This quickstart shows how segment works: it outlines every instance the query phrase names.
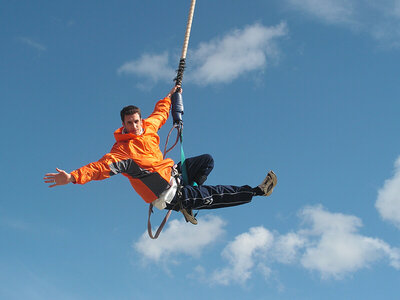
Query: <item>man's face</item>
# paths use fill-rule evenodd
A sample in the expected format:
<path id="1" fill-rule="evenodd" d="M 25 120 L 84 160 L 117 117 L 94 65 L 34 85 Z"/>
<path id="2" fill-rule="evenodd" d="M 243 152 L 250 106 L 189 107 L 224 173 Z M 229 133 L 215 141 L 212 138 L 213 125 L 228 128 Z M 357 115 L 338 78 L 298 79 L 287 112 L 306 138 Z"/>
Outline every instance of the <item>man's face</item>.
<path id="1" fill-rule="evenodd" d="M 128 133 L 132 133 L 136 135 L 140 135 L 142 132 L 142 124 L 143 126 L 142 120 L 139 115 L 140 114 L 136 113 L 132 115 L 127 115 L 124 117 L 124 121 L 122 124 L 127 132 Z"/>

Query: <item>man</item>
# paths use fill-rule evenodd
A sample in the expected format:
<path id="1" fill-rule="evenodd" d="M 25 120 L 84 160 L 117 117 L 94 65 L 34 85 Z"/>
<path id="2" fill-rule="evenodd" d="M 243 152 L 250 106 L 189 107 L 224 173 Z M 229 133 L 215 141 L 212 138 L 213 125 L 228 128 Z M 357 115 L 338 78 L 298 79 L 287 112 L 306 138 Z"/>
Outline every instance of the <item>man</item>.
<path id="1" fill-rule="evenodd" d="M 49 188 L 70 183 L 83 184 L 93 180 L 102 180 L 114 175 L 121 173 L 128 178 L 132 186 L 145 202 L 150 203 L 160 209 L 166 208 L 181 211 L 184 215 L 187 222 L 198 224 L 192 213 L 192 209 L 211 209 L 238 205 L 250 202 L 253 196 L 260 195 L 267 196 L 271 194 L 277 182 L 276 176 L 271 170 L 260 185 L 253 188 L 247 185 L 241 186 L 232 186 L 226 185 L 208 186 L 203 184 L 212 170 L 214 165 L 211 155 L 203 155 L 186 159 L 185 164 L 189 182 L 194 185 L 182 185 L 181 175 L 182 169 L 181 163 L 174 165 L 173 160 L 168 158 L 164 159 L 159 147 L 160 139 L 157 132 L 165 123 L 169 116 L 171 105 L 171 95 L 177 91 L 181 92 L 180 86 L 175 86 L 165 98 L 157 102 L 153 112 L 147 119 L 142 119 L 140 108 L 131 105 L 123 108 L 121 114 L 122 127 L 116 130 L 114 134 L 116 141 L 110 152 L 103 156 L 99 161 L 91 163 L 69 173 L 57 168 L 57 173 L 47 173 L 44 178 L 45 183 L 50 184 Z"/>

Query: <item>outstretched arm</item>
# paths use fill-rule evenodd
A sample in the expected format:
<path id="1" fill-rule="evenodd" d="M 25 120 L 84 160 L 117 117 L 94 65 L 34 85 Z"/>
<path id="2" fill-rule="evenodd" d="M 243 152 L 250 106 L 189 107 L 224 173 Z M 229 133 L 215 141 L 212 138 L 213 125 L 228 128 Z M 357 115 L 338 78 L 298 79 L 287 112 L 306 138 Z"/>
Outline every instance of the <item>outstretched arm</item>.
<path id="1" fill-rule="evenodd" d="M 66 172 L 63 170 L 56 168 L 56 169 L 58 173 L 49 173 L 45 174 L 44 181 L 46 183 L 50 183 L 49 188 L 50 188 L 61 185 L 65 185 L 69 183 L 75 183 L 75 179 L 71 174 Z"/>
<path id="2" fill-rule="evenodd" d="M 47 173 L 44 178 L 44 182 L 50 184 L 49 188 L 60 185 L 65 185 L 69 183 L 85 184 L 86 183 L 95 180 L 102 180 L 110 177 L 110 176 L 125 172 L 126 164 L 118 163 L 130 157 L 127 157 L 120 154 L 116 156 L 112 153 L 107 153 L 99 160 L 95 162 L 90 163 L 84 166 L 69 173 L 57 168 L 56 169 L 58 173 Z"/>

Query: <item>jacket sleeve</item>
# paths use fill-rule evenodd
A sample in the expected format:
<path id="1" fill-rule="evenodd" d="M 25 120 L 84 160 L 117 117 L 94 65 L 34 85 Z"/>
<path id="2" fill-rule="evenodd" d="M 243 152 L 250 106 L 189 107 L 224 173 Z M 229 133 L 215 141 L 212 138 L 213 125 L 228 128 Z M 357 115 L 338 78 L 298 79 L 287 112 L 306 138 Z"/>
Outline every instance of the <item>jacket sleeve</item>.
<path id="1" fill-rule="evenodd" d="M 153 112 L 146 120 L 150 122 L 157 132 L 165 123 L 169 116 L 171 105 L 171 100 L 168 96 L 166 98 L 159 100 L 156 104 Z"/>
<path id="2" fill-rule="evenodd" d="M 71 172 L 71 175 L 74 177 L 77 184 L 84 184 L 90 181 L 95 180 L 102 180 L 108 178 L 113 175 L 115 175 L 119 173 L 124 172 L 123 165 L 117 163 L 119 161 L 113 154 L 109 153 L 105 155 L 97 162 L 93 162 Z"/>

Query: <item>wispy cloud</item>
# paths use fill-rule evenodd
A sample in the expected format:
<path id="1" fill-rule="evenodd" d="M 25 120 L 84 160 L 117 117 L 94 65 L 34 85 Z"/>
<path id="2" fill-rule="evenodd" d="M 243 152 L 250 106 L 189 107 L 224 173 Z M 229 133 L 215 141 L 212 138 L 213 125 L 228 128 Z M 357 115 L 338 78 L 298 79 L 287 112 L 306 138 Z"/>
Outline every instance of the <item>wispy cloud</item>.
<path id="1" fill-rule="evenodd" d="M 160 81 L 172 81 L 175 75 L 175 70 L 171 67 L 168 64 L 169 57 L 168 52 L 165 52 L 161 54 L 143 54 L 139 59 L 130 61 L 125 63 L 117 70 L 118 74 L 133 74 L 139 77 L 149 80 L 153 83 Z"/>
<path id="2" fill-rule="evenodd" d="M 20 37 L 16 39 L 23 44 L 24 44 L 28 46 L 41 52 L 46 51 L 47 49 L 47 47 L 40 43 L 33 40 L 33 39 L 26 37 Z"/>
<path id="3" fill-rule="evenodd" d="M 296 9 L 317 17 L 324 21 L 328 23 L 344 23 L 349 24 L 353 23 L 355 11 L 354 12 L 355 6 L 355 1 L 343 0 L 286 0 L 289 5 L 294 9 Z"/>
<path id="4" fill-rule="evenodd" d="M 247 26 L 243 29 L 234 30 L 221 38 L 216 38 L 209 42 L 200 44 L 198 48 L 191 53 L 195 67 L 195 69 L 190 77 L 198 84 L 204 85 L 214 83 L 223 83 L 230 82 L 236 79 L 240 76 L 253 71 L 264 70 L 268 64 L 276 62 L 280 55 L 277 45 L 277 40 L 283 36 L 287 35 L 288 31 L 286 23 L 282 23 L 276 26 L 268 27 L 258 24 Z"/>
<path id="5" fill-rule="evenodd" d="M 299 215 L 304 226 L 296 231 L 283 235 L 276 232 L 273 233 L 263 227 L 253 227 L 247 232 L 239 235 L 225 247 L 222 253 L 223 259 L 227 261 L 227 266 L 212 273 L 213 282 L 225 285 L 236 283 L 244 284 L 249 280 L 254 272 L 260 273 L 267 278 L 273 264 L 278 263 L 300 266 L 308 270 L 318 272 L 322 279 L 341 279 L 361 269 L 370 267 L 374 263 L 385 258 L 392 267 L 400 270 L 400 249 L 392 247 L 380 239 L 364 236 L 358 233 L 362 225 L 361 220 L 355 216 L 329 212 L 321 206 L 314 206 L 302 209 Z"/>
<path id="6" fill-rule="evenodd" d="M 393 223 L 400 229 L 400 157 L 398 157 L 394 165 L 394 173 L 392 178 L 386 180 L 382 188 L 378 192 L 378 196 L 375 205 L 382 218 Z"/>
<path id="7" fill-rule="evenodd" d="M 0 227 L 2 227 L 13 230 L 23 232 L 34 232 L 32 224 L 27 223 L 27 222 L 20 219 L 7 217 L 5 216 L 0 216 Z"/>
<path id="8" fill-rule="evenodd" d="M 286 264 L 290 264 L 296 262 L 299 258 L 299 250 L 303 248 L 308 240 L 302 235 L 295 233 L 291 232 L 284 235 L 277 235 L 274 245 L 272 255 L 278 262 Z"/>
<path id="9" fill-rule="evenodd" d="M 219 284 L 223 285 L 238 284 L 245 285 L 255 274 L 269 280 L 274 267 L 278 264 L 303 268 L 312 272 L 317 272 L 322 279 L 342 280 L 360 270 L 372 267 L 373 265 L 384 261 L 394 268 L 400 271 L 400 248 L 393 247 L 381 239 L 363 235 L 359 232 L 363 225 L 361 219 L 353 215 L 329 212 L 320 205 L 302 208 L 299 213 L 300 226 L 295 230 L 285 234 L 269 230 L 262 226 L 254 227 L 245 232 L 238 235 L 224 247 L 221 253 L 222 262 L 226 264 L 209 271 L 203 265 L 198 265 L 194 270 L 197 280 L 203 280 L 211 285 Z M 183 256 L 200 258 L 204 249 L 219 240 L 224 233 L 225 222 L 217 217 L 212 216 L 200 219 L 199 226 L 188 225 L 183 221 L 174 220 L 170 222 L 168 227 L 158 240 L 150 240 L 145 232 L 134 245 L 135 250 L 141 255 L 145 261 L 165 264 L 179 263 Z"/>
<path id="10" fill-rule="evenodd" d="M 302 236 L 307 239 L 307 243 L 300 261 L 302 266 L 310 270 L 318 271 L 324 279 L 329 278 L 340 279 L 347 275 L 364 268 L 369 267 L 372 263 L 384 258 L 389 259 L 389 264 L 397 269 L 400 269 L 400 253 L 399 249 L 393 248 L 382 240 L 361 235 L 357 232 L 362 225 L 361 220 L 355 216 L 338 213 L 331 213 L 325 210 L 321 206 L 305 208 L 301 213 L 302 219 L 310 225 L 310 228 L 298 232 Z"/>
<path id="11" fill-rule="evenodd" d="M 287 5 L 292 9 L 303 12 L 324 22 L 330 24 L 338 25 L 346 27 L 356 32 L 366 32 L 383 45 L 396 46 L 400 46 L 400 0 L 394 0 L 372 1 L 360 0 L 285 0 Z"/>
<path id="12" fill-rule="evenodd" d="M 224 233 L 225 222 L 218 217 L 212 216 L 208 216 L 199 219 L 199 225 L 195 226 L 188 224 L 183 220 L 173 220 L 167 223 L 167 226 L 157 240 L 151 240 L 145 232 L 133 246 L 136 251 L 142 255 L 145 260 L 156 262 L 177 262 L 177 257 L 182 254 L 188 256 L 199 256 L 205 247 L 217 241 Z"/>
<path id="13" fill-rule="evenodd" d="M 263 258 L 273 242 L 273 235 L 266 229 L 262 227 L 253 227 L 247 232 L 239 235 L 225 247 L 222 254 L 223 258 L 228 261 L 229 266 L 214 272 L 212 276 L 212 282 L 227 285 L 232 282 L 243 284 L 251 277 L 252 270 L 256 265 L 261 269 L 264 274 L 268 275 L 269 269 L 262 261 Z"/>
<path id="14" fill-rule="evenodd" d="M 221 37 L 212 39 L 211 41 L 202 43 L 196 48 L 190 51 L 190 64 L 191 68 L 187 70 L 185 81 L 191 81 L 200 85 L 205 85 L 219 83 L 228 83 L 247 73 L 265 70 L 267 66 L 277 62 L 280 56 L 280 51 L 277 45 L 279 39 L 287 35 L 288 29 L 286 23 L 282 23 L 276 26 L 268 27 L 258 24 L 247 26 L 242 29 L 234 30 Z M 175 68 L 170 67 L 168 51 L 161 54 L 143 54 L 139 59 L 128 62 L 122 65 L 117 72 L 120 74 L 132 74 L 152 82 L 165 81 L 169 82 L 175 77 Z"/>

